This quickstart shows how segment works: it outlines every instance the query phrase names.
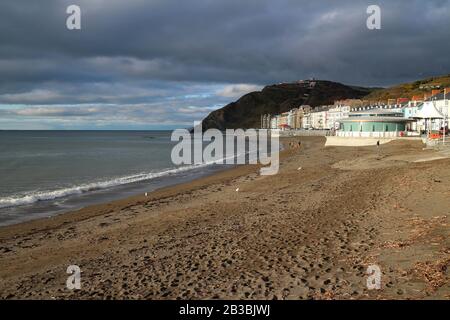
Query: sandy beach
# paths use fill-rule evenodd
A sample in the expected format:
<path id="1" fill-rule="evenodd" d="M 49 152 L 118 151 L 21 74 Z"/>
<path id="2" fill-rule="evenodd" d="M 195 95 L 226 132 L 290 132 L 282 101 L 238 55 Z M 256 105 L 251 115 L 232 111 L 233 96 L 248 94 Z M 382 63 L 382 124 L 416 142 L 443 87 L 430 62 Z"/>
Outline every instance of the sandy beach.
<path id="1" fill-rule="evenodd" d="M 257 166 L 242 166 L 185 184 L 163 189 L 144 195 L 95 206 L 53 217 L 0 228 L 0 297 L 4 299 L 308 299 L 450 299 L 450 231 L 449 225 L 450 203 L 450 160 L 431 150 L 425 150 L 420 140 L 394 141 L 380 146 L 354 147 L 325 147 L 325 137 L 302 137 L 285 140 L 287 150 L 283 151 L 279 175 L 259 176 Z M 68 265 L 78 265 L 81 269 L 81 290 L 70 291 L 66 287 Z M 366 269 L 370 265 L 378 265 L 382 273 L 380 290 L 368 290 Z"/>

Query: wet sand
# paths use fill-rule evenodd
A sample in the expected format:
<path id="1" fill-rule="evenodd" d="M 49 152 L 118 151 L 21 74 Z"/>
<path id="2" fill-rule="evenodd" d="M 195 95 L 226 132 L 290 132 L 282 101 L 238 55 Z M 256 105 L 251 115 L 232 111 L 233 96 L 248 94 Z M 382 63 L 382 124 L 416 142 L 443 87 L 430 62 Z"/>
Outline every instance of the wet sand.
<path id="1" fill-rule="evenodd" d="M 259 176 L 257 166 L 243 166 L 185 184 L 159 190 L 146 197 L 141 196 L 87 208 L 55 217 L 0 228 L 0 298 L 16 299 L 240 299 L 449 299 L 450 233 L 448 217 L 450 213 L 450 158 L 424 161 L 439 156 L 436 152 L 424 149 L 420 141 L 394 141 L 379 147 L 324 147 L 325 139 L 321 137 L 301 137 L 288 140 L 302 143 L 301 148 L 293 147 L 283 152 L 279 175 Z M 81 267 L 81 290 L 66 289 L 67 266 L 74 264 Z M 374 264 L 378 265 L 382 273 L 380 290 L 367 290 L 366 268 Z"/>

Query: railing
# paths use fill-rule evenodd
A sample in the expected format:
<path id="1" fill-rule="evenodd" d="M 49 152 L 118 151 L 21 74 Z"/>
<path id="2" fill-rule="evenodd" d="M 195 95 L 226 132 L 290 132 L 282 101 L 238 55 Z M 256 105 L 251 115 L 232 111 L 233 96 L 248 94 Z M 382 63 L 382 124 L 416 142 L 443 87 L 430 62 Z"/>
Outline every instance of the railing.
<path id="1" fill-rule="evenodd" d="M 427 147 L 431 147 L 439 149 L 449 149 L 450 147 L 450 137 L 446 136 L 445 142 L 441 137 L 438 139 L 426 137 L 423 140 Z"/>
<path id="2" fill-rule="evenodd" d="M 291 130 L 281 130 L 279 131 L 280 135 L 285 137 L 292 136 L 330 136 L 335 135 L 329 130 L 300 130 L 295 129 Z"/>
<path id="3" fill-rule="evenodd" d="M 373 138 L 390 138 L 407 136 L 406 132 L 401 131 L 403 132 L 371 132 L 347 131 L 337 131 L 335 136 L 342 137 L 352 137 Z"/>

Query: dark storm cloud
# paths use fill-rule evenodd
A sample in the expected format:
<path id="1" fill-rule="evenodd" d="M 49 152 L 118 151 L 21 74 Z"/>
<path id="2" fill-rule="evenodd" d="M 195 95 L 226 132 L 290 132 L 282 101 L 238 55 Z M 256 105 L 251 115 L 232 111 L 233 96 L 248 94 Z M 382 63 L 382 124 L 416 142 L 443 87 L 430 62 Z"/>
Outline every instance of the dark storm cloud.
<path id="1" fill-rule="evenodd" d="M 432 75 L 449 73 L 450 0 L 412 1 L 401 0 L 379 1 L 312 1 L 290 0 L 275 1 L 259 0 L 195 0 L 183 1 L 159 0 L 147 1 L 139 0 L 19 1 L 5 0 L 0 5 L 0 104 L 82 104 L 97 103 L 128 104 L 163 103 L 172 96 L 179 103 L 178 108 L 186 107 L 191 101 L 184 103 L 182 97 L 192 94 L 198 96 L 192 107 L 202 108 L 216 104 L 220 105 L 233 98 L 220 92 L 233 92 L 231 86 L 250 84 L 260 85 L 313 77 L 363 85 L 388 85 Z M 70 31 L 65 28 L 66 9 L 69 4 L 80 5 L 82 12 L 82 31 Z M 381 7 L 382 29 L 374 31 L 366 29 L 366 7 L 374 3 Z"/>

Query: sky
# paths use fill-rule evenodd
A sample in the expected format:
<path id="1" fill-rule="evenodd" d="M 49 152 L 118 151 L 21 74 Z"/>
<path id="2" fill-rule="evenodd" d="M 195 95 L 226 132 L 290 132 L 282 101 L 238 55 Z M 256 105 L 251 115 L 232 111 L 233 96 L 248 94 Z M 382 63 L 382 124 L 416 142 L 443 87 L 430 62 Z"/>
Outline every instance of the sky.
<path id="1" fill-rule="evenodd" d="M 308 0 L 187 0 L 49 0 L 29 1 L 1 0 L 0 5 L 0 129 L 168 129 L 193 126 L 193 121 L 202 119 L 210 112 L 234 101 L 244 94 L 274 83 L 295 81 L 312 77 L 363 86 L 387 86 L 432 76 L 450 73 L 450 0 L 390 0 L 386 1 Z M 381 30 L 368 30 L 366 23 L 368 6 L 374 4 L 381 8 Z M 81 30 L 69 30 L 66 26 L 68 5 L 78 5 L 81 10 Z"/>

